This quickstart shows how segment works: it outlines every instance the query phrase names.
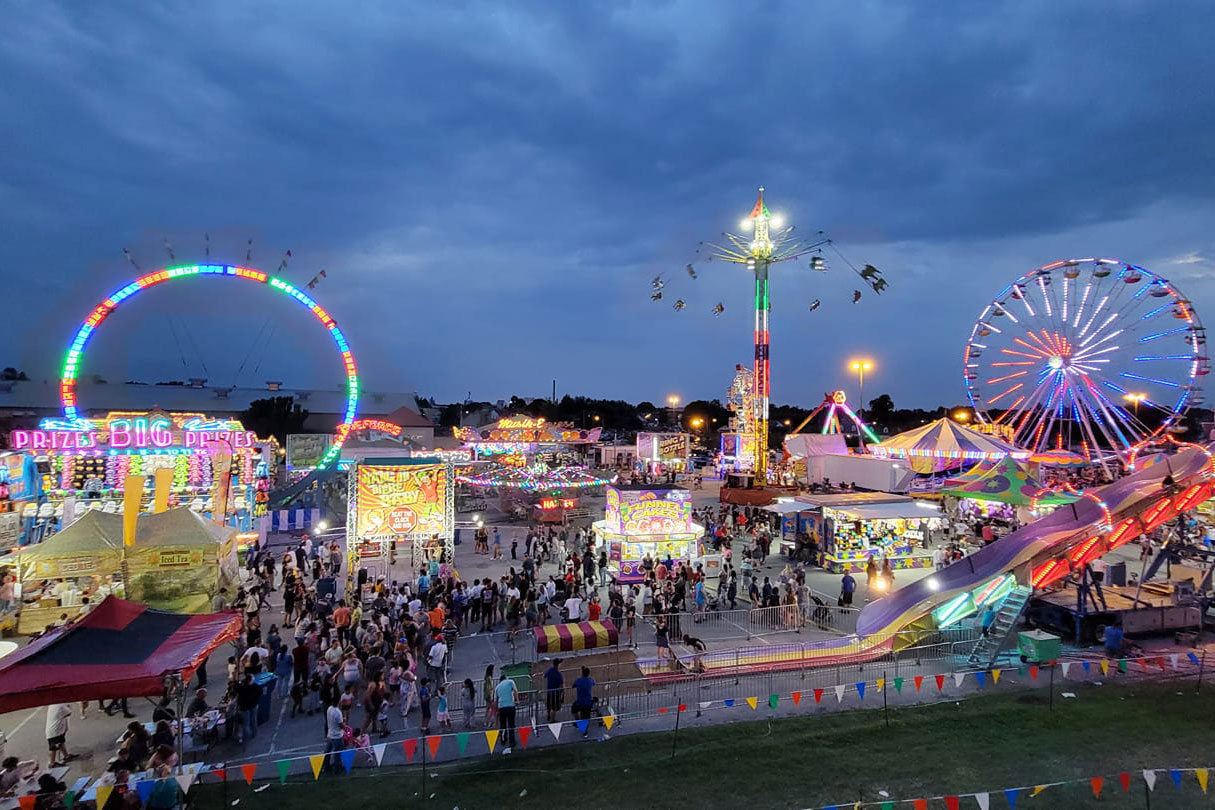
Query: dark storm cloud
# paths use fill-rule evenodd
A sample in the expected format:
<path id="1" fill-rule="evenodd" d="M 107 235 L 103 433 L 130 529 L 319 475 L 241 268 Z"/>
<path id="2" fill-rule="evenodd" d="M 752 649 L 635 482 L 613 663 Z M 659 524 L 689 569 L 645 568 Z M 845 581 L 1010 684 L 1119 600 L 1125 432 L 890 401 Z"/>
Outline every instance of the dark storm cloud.
<path id="1" fill-rule="evenodd" d="M 146 266 L 162 260 L 165 235 L 194 259 L 203 230 L 213 233 L 216 254 L 240 261 L 249 235 L 264 268 L 291 246 L 295 278 L 324 265 L 333 279 L 317 293 L 344 321 L 372 388 L 411 384 L 441 396 L 544 392 L 555 375 L 563 388 L 641 399 L 675 387 L 689 395 L 716 395 L 750 350 L 747 279 L 709 264 L 680 316 L 649 303 L 645 283 L 657 272 L 678 273 L 697 247 L 748 212 L 757 183 L 807 232 L 829 227 L 853 258 L 881 264 L 893 283 L 887 295 L 854 307 L 845 300 L 854 285 L 839 261 L 827 278 L 789 268 L 774 279 L 774 381 L 777 398 L 810 400 L 838 381 L 838 355 L 863 348 L 883 358 L 888 388 L 903 400 L 926 403 L 957 395 L 957 356 L 971 319 L 1010 277 L 1061 255 L 1099 251 L 1145 262 L 1199 257 L 1161 270 L 1212 290 L 1206 229 L 1187 217 L 1211 209 L 1214 112 L 1208 85 L 1215 58 L 1206 40 L 1215 14 L 1207 4 L 764 4 L 660 3 L 409 4 L 11 4 L 0 10 L 0 102 L 5 148 L 0 155 L 0 259 L 6 271 L 13 362 L 53 370 L 57 341 L 96 298 L 130 274 L 118 251 L 131 244 Z M 308 326 L 287 320 L 264 363 L 288 379 L 329 381 L 333 371 L 288 341 Z M 131 332 L 123 374 L 182 375 L 182 362 Z M 211 355 L 243 357 L 249 338 L 238 326 L 206 338 Z M 254 333 L 264 315 L 254 307 L 245 318 Z M 707 315 L 718 299 L 728 304 L 722 319 Z M 805 307 L 816 296 L 826 303 L 812 318 Z M 205 310 L 189 326 L 207 335 Z"/>

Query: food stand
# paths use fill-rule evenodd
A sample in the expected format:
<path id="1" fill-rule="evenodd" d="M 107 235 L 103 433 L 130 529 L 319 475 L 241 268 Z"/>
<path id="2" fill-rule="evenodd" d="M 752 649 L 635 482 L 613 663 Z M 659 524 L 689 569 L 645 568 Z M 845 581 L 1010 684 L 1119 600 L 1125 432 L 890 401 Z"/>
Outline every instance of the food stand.
<path id="1" fill-rule="evenodd" d="M 123 516 L 92 510 L 59 533 L 37 545 L 23 549 L 16 559 L 23 600 L 18 628 L 23 633 L 40 631 L 66 613 L 69 619 L 79 612 L 85 595 L 95 604 L 102 596 L 114 594 L 158 608 L 190 613 L 208 612 L 212 598 L 222 586 L 234 591 L 239 577 L 235 530 L 203 519 L 185 507 L 156 514 L 141 514 L 137 520 L 134 545 L 123 545 Z"/>
<path id="2" fill-rule="evenodd" d="M 681 473 L 689 470 L 690 448 L 690 436 L 686 433 L 670 433 L 638 432 L 636 442 L 636 461 L 640 471 L 657 476 L 668 474 L 672 472 Z"/>
<path id="3" fill-rule="evenodd" d="M 807 504 L 806 524 L 810 535 L 817 540 L 820 548 L 820 565 L 830 573 L 863 572 L 871 557 L 888 559 L 893 570 L 928 568 L 932 566 L 932 555 L 924 549 L 929 533 L 944 528 L 945 520 L 936 505 L 904 496 L 887 493 L 842 493 L 838 494 L 801 496 L 794 500 Z"/>
<path id="4" fill-rule="evenodd" d="M 669 558 L 676 563 L 694 561 L 699 555 L 698 542 L 703 534 L 703 527 L 692 521 L 691 493 L 685 488 L 675 486 L 622 484 L 607 487 L 605 520 L 597 521 L 591 526 L 595 534 L 607 547 L 609 570 L 622 583 L 640 582 L 643 578 L 643 562 L 646 556 L 655 561 Z"/>

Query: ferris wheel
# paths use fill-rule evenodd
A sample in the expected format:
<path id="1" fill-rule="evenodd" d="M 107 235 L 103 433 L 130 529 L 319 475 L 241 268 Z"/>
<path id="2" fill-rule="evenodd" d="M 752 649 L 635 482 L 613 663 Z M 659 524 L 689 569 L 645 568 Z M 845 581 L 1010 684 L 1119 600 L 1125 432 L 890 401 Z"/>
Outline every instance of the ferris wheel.
<path id="1" fill-rule="evenodd" d="M 1003 289 L 983 311 L 972 330 L 964 352 L 964 382 L 979 421 L 993 425 L 1015 444 L 1037 452 L 1063 448 L 1081 453 L 1092 462 L 1128 454 L 1132 448 L 1172 428 L 1189 407 L 1201 404 L 1201 383 L 1210 370 L 1205 332 L 1191 302 L 1169 281 L 1144 268 L 1113 259 L 1085 258 L 1059 261 L 1033 269 Z"/>

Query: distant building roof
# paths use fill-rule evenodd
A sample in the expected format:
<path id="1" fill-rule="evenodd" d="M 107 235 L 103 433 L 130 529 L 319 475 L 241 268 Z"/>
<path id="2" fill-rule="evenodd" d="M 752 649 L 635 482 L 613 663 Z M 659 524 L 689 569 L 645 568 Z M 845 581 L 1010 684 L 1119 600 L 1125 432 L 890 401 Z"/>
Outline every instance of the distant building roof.
<path id="1" fill-rule="evenodd" d="M 135 383 L 96 383 L 83 381 L 77 383 L 77 395 L 82 413 L 97 414 L 112 411 L 140 411 L 159 407 L 165 410 L 209 413 L 230 413 L 244 411 L 256 400 L 284 396 L 290 397 L 303 408 L 316 415 L 341 415 L 345 412 L 346 394 L 344 389 L 325 390 L 283 387 L 275 391 L 265 387 L 243 387 L 139 384 Z M 28 412 L 32 415 L 46 415 L 59 412 L 61 405 L 58 381 L 0 381 L 0 411 L 14 416 L 16 412 Z M 360 395 L 359 415 L 400 418 L 387 419 L 406 427 L 432 427 L 411 407 L 417 403 L 414 392 L 393 392 L 365 391 Z"/>

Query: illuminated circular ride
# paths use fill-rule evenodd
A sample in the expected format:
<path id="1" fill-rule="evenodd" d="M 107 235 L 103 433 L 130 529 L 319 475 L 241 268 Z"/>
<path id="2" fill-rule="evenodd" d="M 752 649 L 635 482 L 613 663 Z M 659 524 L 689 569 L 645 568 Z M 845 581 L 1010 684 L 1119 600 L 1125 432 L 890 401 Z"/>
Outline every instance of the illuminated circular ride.
<path id="1" fill-rule="evenodd" d="M 1191 302 L 1171 282 L 1140 266 L 1102 257 L 1057 261 L 1032 270 L 1004 288 L 983 311 L 971 332 L 964 351 L 964 383 L 978 420 L 1001 428 L 1014 444 L 1038 452 L 1073 449 L 1093 463 L 1116 455 L 1125 460 L 1137 446 L 1170 430 L 1190 407 L 1201 403 L 1201 382 L 1210 371 L 1205 332 Z"/>
<path id="2" fill-rule="evenodd" d="M 141 276 L 112 293 L 92 310 L 77 330 L 64 358 L 60 382 L 60 390 L 66 427 L 81 423 L 76 393 L 76 385 L 84 350 L 97 328 L 120 304 L 146 289 L 173 280 L 203 276 L 237 279 L 264 285 L 296 301 L 309 310 L 326 329 L 340 352 L 346 377 L 347 396 L 342 425 L 354 424 L 359 396 L 359 381 L 356 364 L 345 336 L 330 315 L 306 293 L 289 283 L 255 269 L 237 266 L 204 264 L 169 267 Z M 318 466 L 326 467 L 338 458 L 343 444 L 349 432 L 339 427 L 335 439 Z"/>

